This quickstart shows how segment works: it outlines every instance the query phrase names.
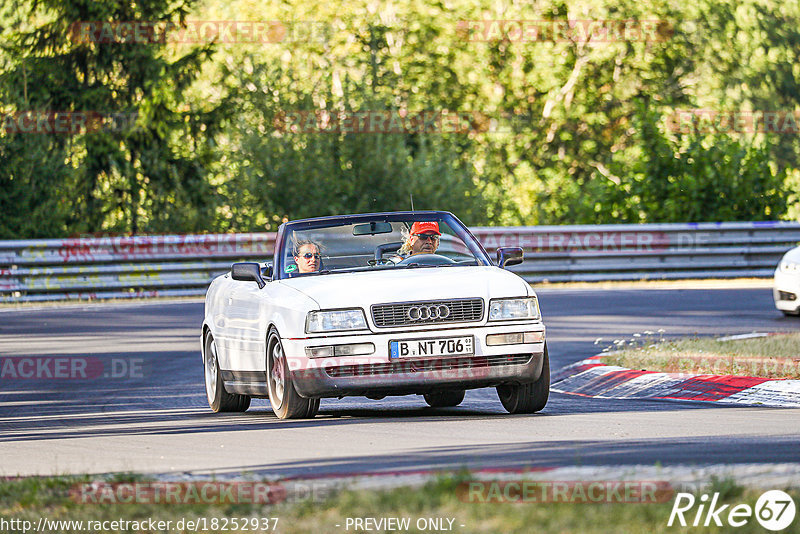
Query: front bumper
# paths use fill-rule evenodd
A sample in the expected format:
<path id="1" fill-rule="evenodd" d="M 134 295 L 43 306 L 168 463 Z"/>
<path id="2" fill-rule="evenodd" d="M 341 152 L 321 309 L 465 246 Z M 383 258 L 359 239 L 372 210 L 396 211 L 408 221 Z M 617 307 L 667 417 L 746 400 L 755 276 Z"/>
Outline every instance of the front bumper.
<path id="1" fill-rule="evenodd" d="M 467 389 L 507 384 L 529 383 L 538 379 L 542 371 L 544 355 L 544 325 L 540 323 L 517 323 L 465 328 L 447 328 L 373 333 L 360 335 L 332 336 L 323 338 L 293 339 L 284 338 L 282 342 L 295 388 L 302 397 L 340 397 L 345 396 L 421 394 L 440 389 Z M 473 336 L 474 355 L 403 358 L 391 358 L 389 345 L 391 341 Z M 315 346 L 363 343 L 374 343 L 376 352 L 366 356 L 307 358 L 304 348 Z M 486 346 L 486 336 L 492 333 L 541 332 L 541 342 L 496 346 Z"/>

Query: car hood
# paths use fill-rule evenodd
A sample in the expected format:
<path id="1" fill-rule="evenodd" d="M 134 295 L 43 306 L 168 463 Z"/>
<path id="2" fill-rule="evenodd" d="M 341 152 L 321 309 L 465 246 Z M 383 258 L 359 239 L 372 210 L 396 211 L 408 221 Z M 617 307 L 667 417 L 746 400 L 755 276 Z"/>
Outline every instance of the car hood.
<path id="1" fill-rule="evenodd" d="M 383 303 L 480 297 L 485 299 L 532 295 L 533 291 L 525 281 L 514 273 L 496 267 L 484 266 L 465 266 L 461 267 L 441 267 L 402 269 L 299 277 L 280 281 L 317 301 L 321 309 L 359 307 L 366 309 L 372 304 Z"/>

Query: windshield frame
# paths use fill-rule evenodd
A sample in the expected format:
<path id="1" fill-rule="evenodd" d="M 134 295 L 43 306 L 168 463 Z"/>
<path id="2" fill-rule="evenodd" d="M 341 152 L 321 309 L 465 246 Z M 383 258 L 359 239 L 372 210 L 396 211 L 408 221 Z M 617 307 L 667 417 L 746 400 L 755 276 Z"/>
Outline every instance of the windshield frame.
<path id="1" fill-rule="evenodd" d="M 287 237 L 296 231 L 302 231 L 335 226 L 343 226 L 374 221 L 382 222 L 436 221 L 446 223 L 463 242 L 474 256 L 478 265 L 490 266 L 494 265 L 485 249 L 464 224 L 452 213 L 444 211 L 407 211 L 334 216 L 300 220 L 283 223 L 279 229 L 275 247 L 274 260 L 273 279 L 288 279 L 292 277 L 290 273 L 284 272 L 285 246 L 292 246 Z M 323 271 L 314 273 L 306 273 L 302 276 L 307 276 L 353 272 L 366 272 L 362 270 L 352 271 L 343 270 L 335 271 Z M 383 269 L 377 268 L 368 270 L 368 272 L 378 272 L 393 269 Z"/>

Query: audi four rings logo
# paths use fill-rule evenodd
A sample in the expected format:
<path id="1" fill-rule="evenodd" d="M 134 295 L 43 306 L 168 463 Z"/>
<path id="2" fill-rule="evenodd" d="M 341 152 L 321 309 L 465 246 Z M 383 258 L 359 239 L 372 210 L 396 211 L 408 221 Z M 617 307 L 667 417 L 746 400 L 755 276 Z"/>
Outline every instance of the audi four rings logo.
<path id="1" fill-rule="evenodd" d="M 411 321 L 417 321 L 435 319 L 444 319 L 450 315 L 450 309 L 445 304 L 441 304 L 437 305 L 429 305 L 413 306 L 408 309 L 407 316 Z"/>

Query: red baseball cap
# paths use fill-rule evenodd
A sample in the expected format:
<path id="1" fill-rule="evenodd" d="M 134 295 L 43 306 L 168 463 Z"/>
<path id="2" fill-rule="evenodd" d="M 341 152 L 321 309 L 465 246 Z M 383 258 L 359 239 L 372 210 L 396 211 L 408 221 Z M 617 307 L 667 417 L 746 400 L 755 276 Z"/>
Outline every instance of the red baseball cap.
<path id="1" fill-rule="evenodd" d="M 410 233 L 412 234 L 433 233 L 441 235 L 438 222 L 432 221 L 413 222 Z"/>

